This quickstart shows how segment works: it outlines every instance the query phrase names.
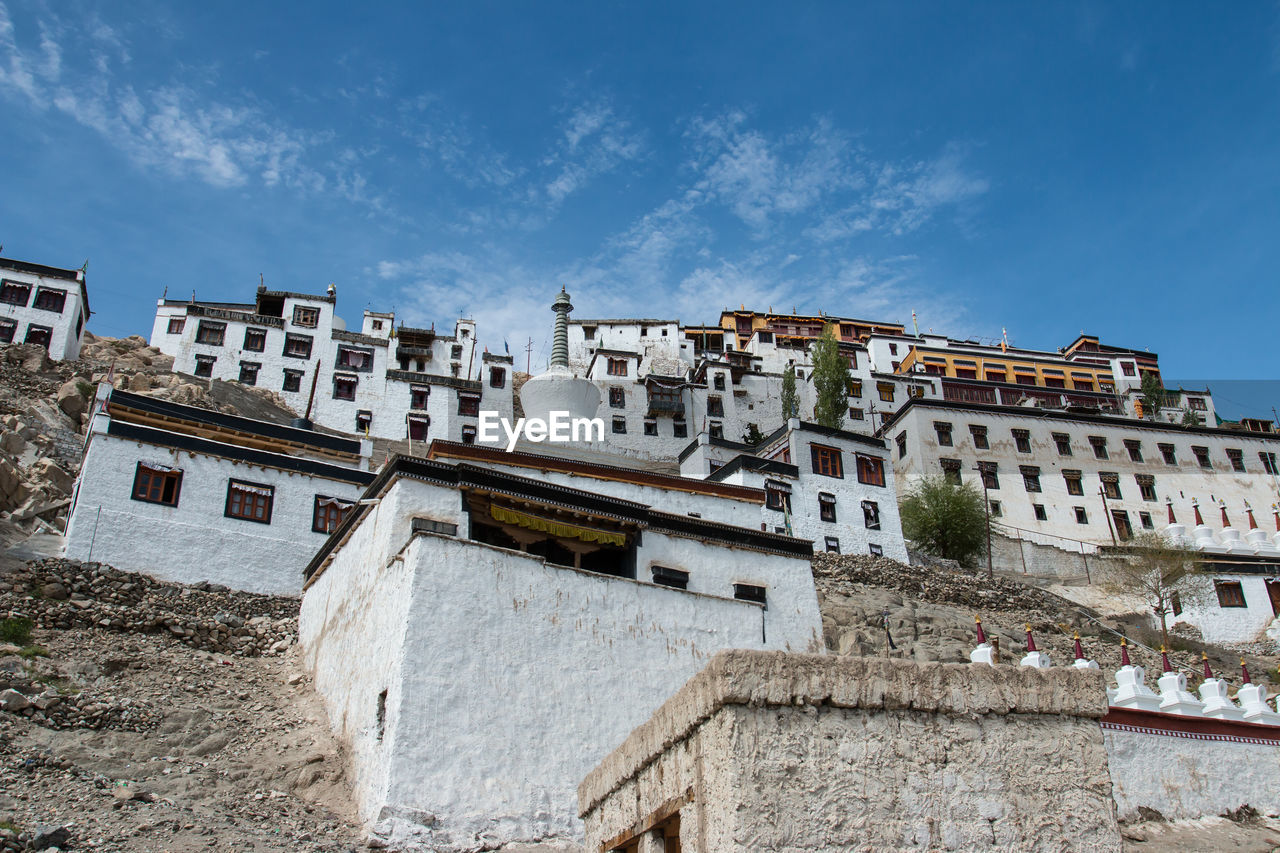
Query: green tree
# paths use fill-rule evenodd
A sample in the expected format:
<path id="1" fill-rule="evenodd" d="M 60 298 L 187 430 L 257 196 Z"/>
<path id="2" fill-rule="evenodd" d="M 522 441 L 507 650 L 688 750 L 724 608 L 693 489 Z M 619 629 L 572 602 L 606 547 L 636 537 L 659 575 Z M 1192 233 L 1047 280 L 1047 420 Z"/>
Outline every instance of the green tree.
<path id="1" fill-rule="evenodd" d="M 757 445 L 764 441 L 765 436 L 759 429 L 757 424 L 753 422 L 748 422 L 747 428 L 742 437 L 742 442 L 751 445 Z"/>
<path id="2" fill-rule="evenodd" d="M 814 419 L 818 424 L 835 429 L 842 428 L 848 408 L 848 390 L 850 376 L 847 358 L 840 353 L 833 325 L 829 324 L 811 347 L 812 375 L 815 393 Z"/>
<path id="3" fill-rule="evenodd" d="M 799 408 L 796 384 L 796 375 L 794 365 L 789 364 L 784 368 L 781 393 L 781 404 L 783 420 L 786 421 L 799 416 Z"/>
<path id="4" fill-rule="evenodd" d="M 1184 411 L 1181 421 L 1181 424 L 1185 426 L 1203 426 L 1203 420 L 1199 413 L 1189 409 Z"/>
<path id="5" fill-rule="evenodd" d="M 1166 405 L 1168 396 L 1159 374 L 1153 371 L 1142 371 L 1140 391 L 1143 402 L 1145 418 L 1155 421 L 1160 410 Z"/>
<path id="6" fill-rule="evenodd" d="M 1198 606 L 1208 603 L 1210 585 L 1199 571 L 1198 552 L 1191 548 L 1172 543 L 1158 532 L 1147 532 L 1136 535 L 1126 546 L 1128 555 L 1125 559 L 1113 561 L 1103 585 L 1114 594 L 1140 597 L 1151 608 L 1159 623 L 1163 647 L 1169 648 L 1167 621 L 1177 603 L 1179 607 Z"/>
<path id="7" fill-rule="evenodd" d="M 985 552 L 986 534 L 986 512 L 982 492 L 972 484 L 960 484 L 948 481 L 944 474 L 920 479 L 900 500 L 900 512 L 903 534 L 919 551 L 966 564 Z"/>

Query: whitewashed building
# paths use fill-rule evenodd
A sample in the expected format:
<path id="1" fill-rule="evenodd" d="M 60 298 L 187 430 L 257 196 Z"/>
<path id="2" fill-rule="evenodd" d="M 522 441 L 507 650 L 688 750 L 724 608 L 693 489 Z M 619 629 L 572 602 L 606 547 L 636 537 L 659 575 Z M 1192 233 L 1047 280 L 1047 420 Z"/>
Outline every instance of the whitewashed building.
<path id="1" fill-rule="evenodd" d="M 759 514 L 761 528 L 810 540 L 815 550 L 836 553 L 882 555 L 905 563 L 908 559 L 898 509 L 893 466 L 884 440 L 794 419 L 756 445 L 732 442 L 702 433 L 680 455 L 682 475 L 721 483 L 755 487 L 764 490 L 766 497 Z"/>
<path id="2" fill-rule="evenodd" d="M 250 592 L 297 595 L 301 590 L 304 566 L 351 509 L 374 475 L 368 472 L 369 443 L 209 411 L 116 390 L 104 383 L 99 388 L 66 532 L 65 555 L 184 583 L 207 581 Z"/>
<path id="3" fill-rule="evenodd" d="M 85 324 L 90 312 L 84 270 L 69 270 L 0 257 L 0 344 L 17 343 L 37 344 L 47 349 L 53 360 L 68 360 L 78 358 L 83 340 Z"/>
<path id="4" fill-rule="evenodd" d="M 940 474 L 981 487 L 984 481 L 995 534 L 1039 546 L 1040 566 L 1053 572 L 1057 553 L 1062 574 L 1083 575 L 1080 555 L 1121 547 L 1139 531 L 1163 531 L 1201 550 L 1214 592 L 1175 617 L 1197 627 L 1210 642 L 1251 642 L 1280 614 L 1280 514 L 1280 434 L 1264 429 L 1198 427 L 1112 415 L 915 399 L 897 413 L 882 432 L 892 447 L 899 491 L 906 491 L 923 476 Z"/>
<path id="5" fill-rule="evenodd" d="M 360 504 L 308 566 L 299 627 L 304 659 L 336 730 L 350 746 L 355 799 L 362 817 L 393 844 L 417 843 L 439 852 L 496 848 L 514 841 L 581 841 L 583 831 L 575 809 L 575 788 L 584 773 L 721 648 L 788 649 L 821 652 L 823 645 L 807 541 L 716 521 L 765 498 L 758 489 L 651 476 L 608 466 L 577 467 L 565 460 L 439 443 L 431 460 L 397 456 L 384 467 Z"/>
<path id="6" fill-rule="evenodd" d="M 509 418 L 512 413 L 512 357 L 486 352 L 477 344 L 475 324 L 469 320 L 458 320 L 451 335 L 396 325 L 394 314 L 365 311 L 360 332 L 350 331 L 335 313 L 336 290 L 332 287 L 322 296 L 259 288 L 254 303 L 223 303 L 159 299 L 150 343 L 175 358 L 174 371 L 263 387 L 280 394 L 294 410 L 326 428 L 382 438 L 428 442 L 435 437 L 473 441 L 480 409 L 491 410 Z"/>

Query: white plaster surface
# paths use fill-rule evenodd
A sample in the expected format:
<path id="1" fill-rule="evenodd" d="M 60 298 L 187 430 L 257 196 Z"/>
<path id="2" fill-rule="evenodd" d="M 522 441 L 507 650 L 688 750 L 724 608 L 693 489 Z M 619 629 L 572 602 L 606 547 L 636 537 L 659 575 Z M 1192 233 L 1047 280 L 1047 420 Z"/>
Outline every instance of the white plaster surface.
<path id="1" fill-rule="evenodd" d="M 349 500 L 357 499 L 363 488 L 356 484 L 240 462 L 225 458 L 139 442 L 93 432 L 77 479 L 77 496 L 66 534 L 67 557 L 107 563 L 121 570 L 144 572 L 162 579 L 188 583 L 207 581 L 250 592 L 297 595 L 301 592 L 303 568 L 327 536 L 312 531 L 314 500 L 317 494 Z M 157 463 L 184 471 L 177 508 L 131 499 L 137 462 Z M 225 517 L 226 494 L 230 478 L 275 488 L 270 525 Z"/>
<path id="2" fill-rule="evenodd" d="M 1155 809 L 1168 819 L 1182 819 L 1222 814 L 1248 804 L 1265 815 L 1280 812 L 1280 746 L 1206 740 L 1103 729 L 1115 798 L 1121 819 L 1135 817 L 1140 806 Z"/>

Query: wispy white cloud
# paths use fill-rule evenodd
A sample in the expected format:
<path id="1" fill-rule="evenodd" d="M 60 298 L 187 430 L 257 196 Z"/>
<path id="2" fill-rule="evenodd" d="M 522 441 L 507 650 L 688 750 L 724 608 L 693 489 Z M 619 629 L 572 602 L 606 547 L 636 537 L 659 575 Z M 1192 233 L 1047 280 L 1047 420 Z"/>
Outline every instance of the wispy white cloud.
<path id="1" fill-rule="evenodd" d="M 618 116 L 610 103 L 602 99 L 575 106 L 564 122 L 561 142 L 543 161 L 553 174 L 541 190 L 553 207 L 585 186 L 596 177 L 612 171 L 627 162 L 639 159 L 645 153 L 645 135 L 633 128 L 630 122 Z"/>

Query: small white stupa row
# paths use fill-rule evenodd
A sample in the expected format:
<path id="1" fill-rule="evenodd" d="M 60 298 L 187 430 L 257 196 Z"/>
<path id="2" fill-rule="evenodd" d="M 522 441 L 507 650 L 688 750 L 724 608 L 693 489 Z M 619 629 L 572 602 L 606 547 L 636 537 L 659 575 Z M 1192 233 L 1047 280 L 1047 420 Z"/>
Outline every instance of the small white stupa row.
<path id="1" fill-rule="evenodd" d="M 1245 661 L 1241 659 L 1242 685 L 1237 692 L 1235 702 L 1228 696 L 1228 682 L 1214 677 L 1206 655 L 1202 653 L 1204 680 L 1199 689 L 1199 698 L 1188 692 L 1186 676 L 1173 669 L 1166 650 L 1161 651 L 1163 673 L 1158 680 L 1158 694 L 1145 685 L 1145 669 L 1131 663 L 1126 639 L 1121 639 L 1121 667 L 1116 673 L 1116 687 L 1107 689 L 1108 703 L 1113 707 L 1188 716 L 1206 717 L 1280 726 L 1280 715 L 1267 704 L 1268 692 L 1266 686 L 1252 683 Z M 979 617 L 975 617 L 978 644 L 970 654 L 970 662 L 994 665 L 996 661 L 996 645 L 987 639 Z M 1042 669 L 1051 667 L 1049 655 L 1037 650 L 1029 623 L 1026 627 L 1027 652 L 1019 665 Z M 1081 669 L 1099 669 L 1097 662 L 1085 658 L 1078 632 L 1074 638 L 1074 660 L 1071 666 Z"/>
<path id="2" fill-rule="evenodd" d="M 1253 510 L 1247 500 L 1243 504 L 1248 520 L 1249 528 L 1243 535 L 1231 525 L 1225 501 L 1219 499 L 1218 506 L 1221 514 L 1222 528 L 1216 532 L 1204 523 L 1198 500 L 1192 498 L 1191 505 L 1194 515 L 1195 526 L 1188 536 L 1186 526 L 1177 522 L 1171 498 L 1166 498 L 1166 503 L 1169 523 L 1163 532 L 1171 542 L 1205 551 L 1223 553 L 1280 554 L 1280 505 L 1272 504 L 1276 532 L 1270 536 L 1258 526 Z"/>

